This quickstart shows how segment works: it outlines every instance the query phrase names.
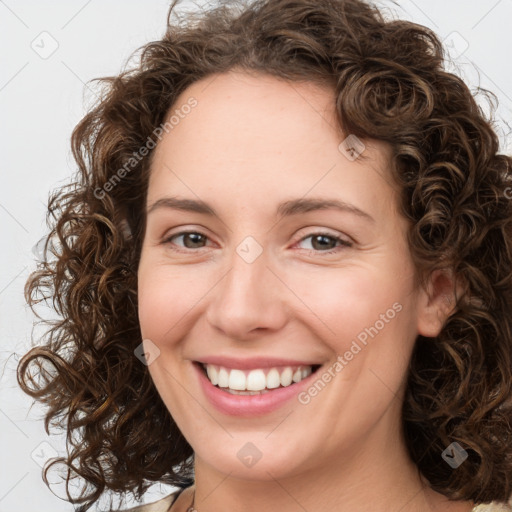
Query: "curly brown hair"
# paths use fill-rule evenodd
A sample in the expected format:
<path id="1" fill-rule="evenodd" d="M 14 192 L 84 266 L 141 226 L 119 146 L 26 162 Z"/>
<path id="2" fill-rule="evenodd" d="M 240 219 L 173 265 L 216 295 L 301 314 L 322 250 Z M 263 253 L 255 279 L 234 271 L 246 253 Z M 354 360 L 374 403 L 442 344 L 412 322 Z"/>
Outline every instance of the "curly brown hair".
<path id="1" fill-rule="evenodd" d="M 51 422 L 67 430 L 68 457 L 55 460 L 68 466 L 67 483 L 78 476 L 87 482 L 80 497 L 67 496 L 85 512 L 107 491 L 133 494 L 139 499 L 153 482 L 162 482 L 182 488 L 193 483 L 193 452 L 156 390 L 147 368 L 133 354 L 142 341 L 137 314 L 137 270 L 145 226 L 145 204 L 152 150 L 146 158 L 134 158 L 155 134 L 182 91 L 201 78 L 235 69 L 269 74 L 286 80 L 315 82 L 335 89 L 337 118 L 345 133 L 386 142 L 392 150 L 391 172 L 401 191 L 400 213 L 412 223 L 407 240 L 422 286 L 435 269 L 451 269 L 462 289 L 454 310 L 437 338 L 418 337 L 411 361 L 403 410 L 403 424 L 410 456 L 435 490 L 455 500 L 506 501 L 512 493 L 512 415 L 510 405 L 512 378 L 512 246 L 511 157 L 499 153 L 499 142 L 490 116 L 486 116 L 462 79 L 446 71 L 442 43 L 430 29 L 407 21 L 388 19 L 375 7 L 360 0 L 256 0 L 246 4 L 220 5 L 188 15 L 187 23 L 170 23 L 177 1 L 171 5 L 164 38 L 142 46 L 138 65 L 116 76 L 97 79 L 103 86 L 103 95 L 72 132 L 72 150 L 79 169 L 72 183 L 52 193 L 48 206 L 49 233 L 43 258 L 26 283 L 26 300 L 34 310 L 37 302 L 50 300 L 60 319 L 49 323 L 44 343 L 33 348 L 19 361 L 18 382 L 24 391 L 47 406 L 45 429 Z M 455 440 L 468 451 L 468 459 L 454 472 L 439 454 Z"/>

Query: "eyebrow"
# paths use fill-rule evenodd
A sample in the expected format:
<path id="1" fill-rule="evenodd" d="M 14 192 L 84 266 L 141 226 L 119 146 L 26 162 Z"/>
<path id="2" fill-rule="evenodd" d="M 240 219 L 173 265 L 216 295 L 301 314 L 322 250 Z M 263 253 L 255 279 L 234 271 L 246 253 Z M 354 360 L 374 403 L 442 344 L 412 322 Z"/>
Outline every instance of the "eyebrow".
<path id="1" fill-rule="evenodd" d="M 299 198 L 280 203 L 276 211 L 276 215 L 282 218 L 296 215 L 313 211 L 331 209 L 350 213 L 372 222 L 376 220 L 369 214 L 353 205 L 337 199 L 313 198 Z M 167 208 L 190 212 L 194 212 L 211 216 L 219 216 L 214 208 L 207 203 L 201 200 L 191 199 L 186 199 L 170 196 L 156 200 L 147 210 L 148 215 L 157 209 L 162 208 Z"/>
<path id="2" fill-rule="evenodd" d="M 375 220 L 371 215 L 351 204 L 337 199 L 311 198 L 302 198 L 282 202 L 277 209 L 277 214 L 281 217 L 285 217 L 317 210 L 334 209 L 339 211 L 348 212 L 370 221 L 375 222 Z"/>

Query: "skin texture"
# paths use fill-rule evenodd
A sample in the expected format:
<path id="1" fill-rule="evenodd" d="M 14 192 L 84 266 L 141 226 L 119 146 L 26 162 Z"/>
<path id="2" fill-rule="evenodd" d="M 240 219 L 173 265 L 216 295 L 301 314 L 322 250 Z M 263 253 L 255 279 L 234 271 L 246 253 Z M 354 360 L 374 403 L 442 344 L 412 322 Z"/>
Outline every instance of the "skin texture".
<path id="1" fill-rule="evenodd" d="M 200 512 L 227 510 L 278 510 L 282 511 L 359 510 L 387 511 L 408 510 L 470 511 L 470 502 L 452 502 L 430 490 L 407 455 L 400 428 L 403 387 L 415 336 L 436 336 L 447 316 L 448 278 L 433 274 L 429 290 L 414 289 L 414 268 L 406 243 L 407 222 L 396 212 L 397 197 L 387 165 L 390 149 L 376 141 L 365 141 L 364 157 L 351 161 L 337 149 L 344 136 L 336 125 L 332 91 L 313 84 L 283 82 L 273 77 L 230 72 L 196 82 L 183 92 L 174 108 L 193 96 L 199 104 L 162 139 L 155 150 L 147 198 L 148 207 L 168 195 L 208 202 L 219 215 L 213 216 L 161 207 L 149 213 L 139 269 L 139 314 L 142 336 L 161 350 L 149 369 L 162 399 L 195 452 L 196 490 L 195 508 Z M 207 401 L 191 362 L 212 355 L 241 357 L 268 356 L 322 362 L 328 367 L 350 348 L 359 333 L 376 323 L 396 303 L 402 308 L 307 405 L 293 399 L 274 412 L 258 417 L 233 417 L 220 413 Z M 314 211 L 280 219 L 275 214 L 278 203 L 299 197 L 338 198 L 367 212 L 374 220 L 335 210 Z M 249 264 L 235 250 L 247 236 L 253 236 L 264 252 Z M 249 441 L 262 452 L 262 458 L 251 468 L 241 463 L 236 453 Z M 325 249 L 310 236 L 320 232 L 349 241 L 352 247 L 343 246 L 330 239 Z M 183 231 L 199 232 L 207 237 L 201 239 L 176 236 Z"/>

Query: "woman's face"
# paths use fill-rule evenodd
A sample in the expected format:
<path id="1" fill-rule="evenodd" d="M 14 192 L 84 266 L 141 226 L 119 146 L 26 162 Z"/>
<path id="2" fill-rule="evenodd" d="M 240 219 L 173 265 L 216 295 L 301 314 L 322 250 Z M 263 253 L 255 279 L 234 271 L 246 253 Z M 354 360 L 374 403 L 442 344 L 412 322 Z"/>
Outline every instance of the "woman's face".
<path id="1" fill-rule="evenodd" d="M 230 72 L 197 82 L 184 91 L 173 108 L 174 119 L 155 150 L 147 198 L 148 217 L 139 270 L 139 318 L 146 351 L 151 355 L 149 370 L 162 399 L 195 452 L 197 463 L 243 478 L 268 480 L 320 467 L 326 468 L 355 454 L 372 459 L 399 442 L 403 385 L 416 334 L 433 335 L 426 296 L 413 287 L 414 270 L 406 242 L 407 223 L 397 212 L 398 199 L 387 168 L 388 150 L 383 144 L 364 140 L 365 148 L 351 138 L 352 153 L 339 147 L 345 138 L 336 128 L 333 92 L 311 84 L 287 83 L 271 77 Z M 234 394 L 210 383 L 198 362 L 210 363 L 211 378 L 223 387 L 262 389 L 267 392 L 250 395 Z M 340 206 L 318 207 L 324 201 L 338 202 Z"/>

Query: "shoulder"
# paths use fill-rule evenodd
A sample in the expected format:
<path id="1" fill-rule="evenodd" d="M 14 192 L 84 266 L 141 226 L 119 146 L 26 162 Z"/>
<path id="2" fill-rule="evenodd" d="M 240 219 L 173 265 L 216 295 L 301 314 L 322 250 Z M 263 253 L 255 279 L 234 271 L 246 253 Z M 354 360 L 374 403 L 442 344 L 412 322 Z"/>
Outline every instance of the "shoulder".
<path id="1" fill-rule="evenodd" d="M 512 512 L 512 506 L 508 505 L 504 503 L 493 502 L 488 504 L 483 504 L 475 506 L 472 510 L 472 512 Z"/>
<path id="2" fill-rule="evenodd" d="M 178 496 L 182 490 L 180 489 L 173 493 L 155 502 L 137 506 L 132 508 L 126 509 L 123 511 L 117 511 L 120 512 L 167 512 Z"/>

